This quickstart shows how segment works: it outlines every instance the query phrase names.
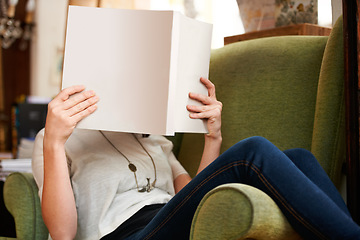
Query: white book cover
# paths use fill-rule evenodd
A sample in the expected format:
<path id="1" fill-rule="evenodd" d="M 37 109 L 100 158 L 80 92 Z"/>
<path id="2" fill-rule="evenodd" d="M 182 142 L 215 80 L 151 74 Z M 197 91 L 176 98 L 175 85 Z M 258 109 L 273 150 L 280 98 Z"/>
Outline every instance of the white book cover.
<path id="1" fill-rule="evenodd" d="M 69 6 L 62 83 L 62 88 L 80 84 L 96 92 L 100 99 L 97 111 L 77 124 L 79 128 L 114 131 L 168 135 L 172 135 L 176 132 L 194 132 L 203 133 L 207 131 L 205 121 L 190 119 L 186 104 L 200 104 L 188 98 L 188 92 L 207 94 L 207 90 L 200 81 L 200 77 L 208 77 L 211 43 L 212 25 L 186 17 L 179 12 L 169 11 L 135 10 L 113 9 Z"/>

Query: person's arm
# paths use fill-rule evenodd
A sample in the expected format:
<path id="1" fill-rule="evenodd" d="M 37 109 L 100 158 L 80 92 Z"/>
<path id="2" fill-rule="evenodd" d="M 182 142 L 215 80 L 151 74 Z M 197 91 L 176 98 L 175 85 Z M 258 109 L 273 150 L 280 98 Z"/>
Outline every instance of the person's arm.
<path id="1" fill-rule="evenodd" d="M 205 141 L 203 153 L 201 161 L 197 173 L 199 173 L 219 156 L 222 142 L 221 127 L 221 121 L 222 103 L 216 99 L 216 95 L 215 86 L 209 79 L 201 78 L 201 82 L 205 85 L 208 90 L 208 96 L 203 95 L 194 93 L 190 93 L 189 97 L 202 103 L 202 106 L 194 106 L 190 105 L 186 108 L 191 112 L 190 117 L 194 119 L 207 119 L 207 127 L 209 133 L 205 135 Z"/>
<path id="2" fill-rule="evenodd" d="M 53 239 L 73 239 L 77 231 L 77 215 L 75 201 L 72 189 L 69 175 L 65 150 L 65 143 L 78 122 L 96 110 L 96 103 L 98 100 L 97 96 L 91 91 L 84 91 L 84 86 L 74 86 L 63 90 L 49 103 L 44 135 L 43 145 L 44 167 L 44 180 L 41 206 L 43 219 Z"/>
<path id="3" fill-rule="evenodd" d="M 220 149 L 222 141 L 221 128 L 221 122 L 222 102 L 217 101 L 215 91 L 215 85 L 209 80 L 204 78 L 200 78 L 201 82 L 205 85 L 208 90 L 208 96 L 203 95 L 195 93 L 190 93 L 189 97 L 204 104 L 201 106 L 188 105 L 187 109 L 191 112 L 189 116 L 194 119 L 207 119 L 207 126 L 209 133 L 205 135 L 205 141 L 203 153 L 199 167 L 197 173 L 201 172 L 201 171 L 218 157 L 220 153 Z M 187 174 L 180 174 L 174 181 L 175 191 L 176 193 L 182 189 L 186 185 L 191 181 L 191 177 Z"/>
<path id="4" fill-rule="evenodd" d="M 72 239 L 75 237 L 77 229 L 77 216 L 74 197 L 71 186 L 65 153 L 63 146 L 50 143 L 44 137 L 44 181 L 42 197 L 42 215 L 45 223 L 53 239 Z"/>
<path id="5" fill-rule="evenodd" d="M 203 153 L 201 161 L 198 169 L 197 174 L 200 172 L 216 159 L 219 155 L 222 141 L 222 139 L 221 135 L 214 138 L 207 135 L 205 137 L 205 141 Z"/>
<path id="6" fill-rule="evenodd" d="M 178 176 L 174 179 L 174 185 L 175 193 L 177 193 L 192 180 L 189 174 L 182 174 Z"/>

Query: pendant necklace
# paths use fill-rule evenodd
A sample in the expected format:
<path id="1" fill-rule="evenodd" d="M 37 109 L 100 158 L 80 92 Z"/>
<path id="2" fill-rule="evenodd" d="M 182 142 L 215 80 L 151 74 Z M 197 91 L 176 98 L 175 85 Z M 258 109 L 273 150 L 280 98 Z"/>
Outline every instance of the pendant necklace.
<path id="1" fill-rule="evenodd" d="M 147 180 L 147 184 L 140 189 L 138 183 L 136 172 L 137 172 L 137 167 L 117 148 L 116 147 L 106 136 L 102 131 L 99 131 L 102 135 L 113 148 L 121 155 L 126 159 L 128 163 L 128 167 L 131 172 L 133 172 L 138 192 L 150 192 L 151 190 L 155 188 L 155 186 L 157 179 L 157 175 L 156 166 L 154 161 L 152 157 L 143 145 L 135 135 L 136 134 L 132 134 L 133 136 L 139 144 L 149 157 L 152 163 L 154 168 L 154 172 L 155 178 L 153 182 L 151 184 L 150 182 L 150 178 L 146 178 Z"/>

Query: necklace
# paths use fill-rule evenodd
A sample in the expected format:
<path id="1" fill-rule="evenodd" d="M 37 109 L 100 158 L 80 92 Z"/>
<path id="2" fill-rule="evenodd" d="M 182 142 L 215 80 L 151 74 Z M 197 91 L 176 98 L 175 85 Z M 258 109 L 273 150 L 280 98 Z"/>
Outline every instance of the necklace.
<path id="1" fill-rule="evenodd" d="M 102 135 L 113 148 L 121 155 L 126 159 L 128 163 L 128 167 L 131 172 L 133 172 L 137 188 L 138 192 L 150 192 L 153 188 L 154 190 L 157 179 L 157 175 L 156 166 L 154 161 L 152 157 L 143 145 L 135 135 L 136 134 L 132 134 L 133 136 L 139 144 L 149 157 L 153 165 L 154 169 L 154 173 L 155 177 L 154 181 L 150 184 L 150 178 L 146 178 L 147 180 L 147 184 L 140 189 L 138 184 L 137 175 L 136 177 L 137 168 L 118 148 L 110 141 L 102 131 L 99 131 Z"/>

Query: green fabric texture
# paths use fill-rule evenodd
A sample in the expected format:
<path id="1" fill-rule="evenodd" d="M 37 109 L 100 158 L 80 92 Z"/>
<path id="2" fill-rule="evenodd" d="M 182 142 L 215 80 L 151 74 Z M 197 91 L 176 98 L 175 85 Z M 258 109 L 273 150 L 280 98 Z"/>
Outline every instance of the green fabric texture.
<path id="1" fill-rule="evenodd" d="M 248 137 L 258 135 L 267 138 L 282 150 L 299 147 L 311 150 L 316 99 L 320 69 L 327 37 L 293 36 L 265 38 L 235 43 L 213 51 L 211 55 L 210 68 L 210 79 L 216 85 L 217 97 L 223 104 L 222 121 L 222 132 L 223 136 L 222 153 L 238 141 Z M 193 162 L 198 163 L 201 157 L 203 138 L 202 134 L 184 134 L 182 145 L 178 158 L 193 177 L 196 172 L 197 165 Z"/>
<path id="2" fill-rule="evenodd" d="M 311 150 L 327 173 L 335 185 L 339 188 L 341 180 L 341 173 L 342 165 L 345 161 L 346 157 L 346 142 L 345 111 L 344 68 L 343 34 L 342 27 L 343 21 L 340 17 L 333 28 L 328 40 L 324 55 L 320 74 L 316 105 L 314 128 Z"/>
<path id="3" fill-rule="evenodd" d="M 207 240 L 208 238 L 207 233 L 209 229 L 218 229 L 211 234 L 216 239 L 237 239 L 239 235 L 245 234 L 250 228 L 252 224 L 252 216 L 253 214 L 251 204 L 247 196 L 238 191 L 234 191 L 229 188 L 222 188 L 222 191 L 218 189 L 212 191 L 204 197 L 198 208 L 199 210 L 195 215 L 193 219 L 194 223 L 191 234 L 198 236 L 196 239 L 202 239 Z M 238 216 L 231 219 L 226 218 L 226 216 L 234 216 Z M 201 219 L 212 219 L 212 221 L 201 221 Z M 229 229 L 237 229 L 237 232 L 229 231 Z M 203 205 L 204 201 L 207 204 Z M 243 208 L 239 206 L 244 206 Z M 209 224 L 211 225 L 204 225 Z"/>
<path id="4" fill-rule="evenodd" d="M 48 239 L 48 232 L 42 218 L 41 211 L 40 203 L 38 195 L 38 189 L 33 177 L 31 173 L 13 173 L 7 177 L 4 187 L 4 201 L 6 206 L 10 213 L 14 216 L 16 228 L 16 233 L 17 239 L 31 239 L 35 240 Z"/>
<path id="5" fill-rule="evenodd" d="M 222 239 L 220 240 L 259 239 L 276 240 L 287 239 L 301 239 L 297 233 L 292 228 L 280 210 L 270 197 L 263 192 L 253 187 L 243 184 L 224 184 L 207 193 L 200 203 L 193 219 L 190 235 L 190 239 L 195 240 Z"/>

